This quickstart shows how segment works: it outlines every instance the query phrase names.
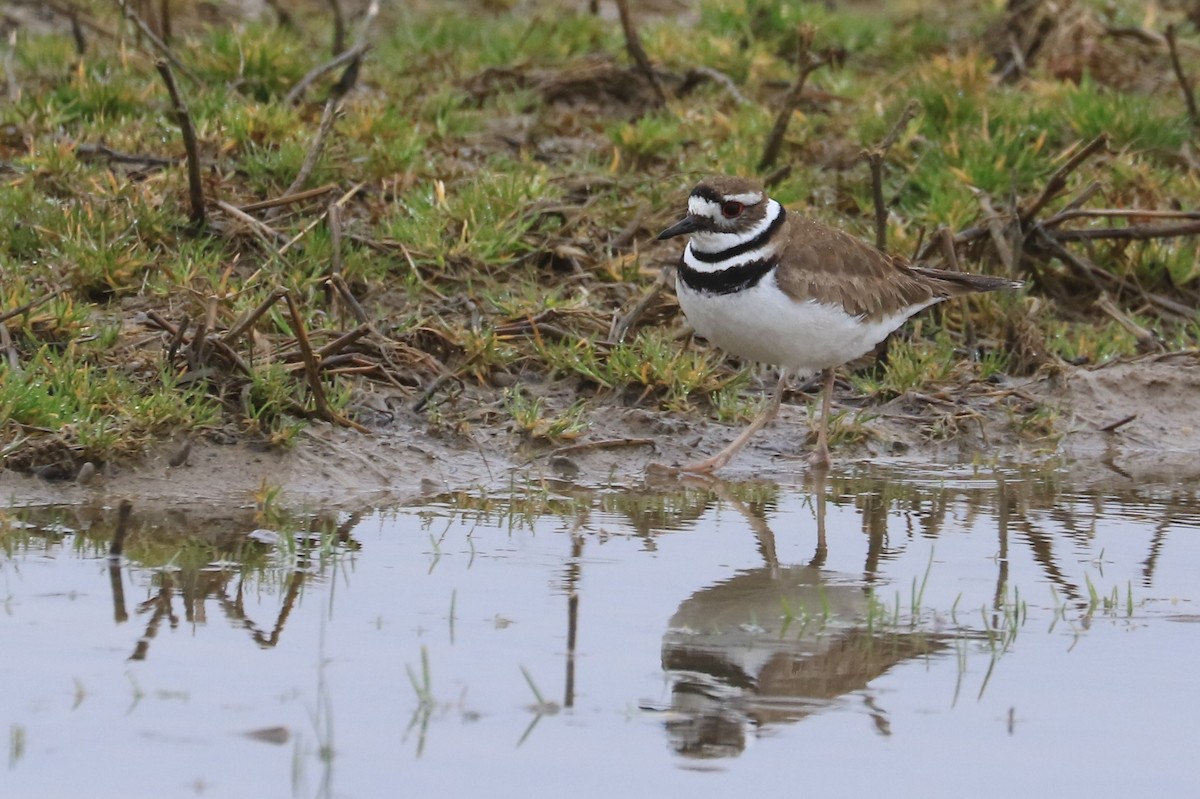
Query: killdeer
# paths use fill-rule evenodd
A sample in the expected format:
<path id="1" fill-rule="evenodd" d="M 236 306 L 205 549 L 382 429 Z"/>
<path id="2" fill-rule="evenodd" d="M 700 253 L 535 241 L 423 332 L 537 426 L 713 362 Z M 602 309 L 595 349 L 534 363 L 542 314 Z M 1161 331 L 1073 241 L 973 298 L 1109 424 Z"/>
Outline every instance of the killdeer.
<path id="1" fill-rule="evenodd" d="M 695 332 L 732 355 L 781 367 L 780 380 L 767 407 L 734 441 L 713 457 L 682 467 L 681 471 L 705 474 L 721 468 L 778 412 L 787 375 L 824 372 L 823 400 L 816 448 L 808 460 L 815 468 L 829 467 L 828 427 L 835 368 L 866 353 L 914 314 L 944 299 L 970 293 L 1020 287 L 1009 279 L 916 267 L 830 226 L 787 212 L 779 202 L 768 197 L 760 183 L 738 177 L 722 176 L 703 180 L 690 192 L 687 216 L 658 235 L 658 240 L 691 234 L 678 268 L 676 288 L 680 305 Z"/>

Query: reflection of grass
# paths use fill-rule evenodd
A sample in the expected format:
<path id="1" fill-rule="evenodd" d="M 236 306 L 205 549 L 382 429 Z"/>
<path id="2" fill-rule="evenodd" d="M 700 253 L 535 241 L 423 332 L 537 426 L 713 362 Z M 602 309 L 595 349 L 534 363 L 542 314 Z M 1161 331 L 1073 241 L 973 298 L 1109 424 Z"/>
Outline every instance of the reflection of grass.
<path id="1" fill-rule="evenodd" d="M 405 669 L 417 698 L 417 705 L 410 720 L 406 733 L 406 737 L 415 730 L 417 734 L 417 756 L 423 752 L 429 724 L 437 707 L 432 688 L 432 679 L 427 648 L 421 646 L 421 673 L 417 674 L 410 665 L 406 664 Z"/>
<path id="2" fill-rule="evenodd" d="M 8 766 L 10 770 L 16 766 L 25 753 L 26 743 L 26 730 L 23 725 L 15 724 L 10 725 Z"/>
<path id="3" fill-rule="evenodd" d="M 557 714 L 560 709 L 559 704 L 545 699 L 535 683 L 530 673 L 525 667 L 521 665 L 520 669 L 526 681 L 536 700 L 535 704 L 530 707 L 534 716 L 518 741 L 517 746 L 521 745 L 527 739 L 543 716 Z"/>
<path id="4" fill-rule="evenodd" d="M 269 517 L 278 539 L 263 542 L 247 536 L 252 530 L 263 525 L 264 519 L 250 514 L 240 521 L 213 522 L 210 518 L 181 525 L 177 519 L 169 521 L 142 517 L 135 509 L 122 554 L 126 569 L 179 572 L 179 580 L 193 581 L 202 573 L 213 573 L 253 580 L 262 586 L 284 586 L 296 570 L 298 561 L 317 560 L 318 574 L 335 565 L 350 548 L 338 538 L 336 518 L 297 516 L 276 507 Z M 0 511 L 0 550 L 10 559 L 29 553 L 68 548 L 83 557 L 99 558 L 106 555 L 115 533 L 115 514 L 90 521 L 79 518 L 74 508 L 37 509 L 29 508 Z"/>

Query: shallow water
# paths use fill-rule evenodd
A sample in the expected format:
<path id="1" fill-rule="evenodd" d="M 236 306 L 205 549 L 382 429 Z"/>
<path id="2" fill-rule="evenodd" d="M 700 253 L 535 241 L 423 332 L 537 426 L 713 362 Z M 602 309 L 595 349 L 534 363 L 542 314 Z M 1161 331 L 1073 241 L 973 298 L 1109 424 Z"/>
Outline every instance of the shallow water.
<path id="1" fill-rule="evenodd" d="M 1200 771 L 1194 747 L 1200 728 L 1195 672 L 1200 659 L 1200 489 L 1114 480 L 1107 489 L 1076 489 L 1051 472 L 861 469 L 805 485 L 729 484 L 590 490 L 564 484 L 527 485 L 512 496 L 454 495 L 422 507 L 294 518 L 268 511 L 202 519 L 134 512 L 122 559 L 108 559 L 117 513 L 111 508 L 8 509 L 0 526 L 0 733 L 9 737 L 0 797 L 244 796 L 248 797 L 507 796 L 715 795 L 774 791 L 971 797 L 1190 795 Z"/>

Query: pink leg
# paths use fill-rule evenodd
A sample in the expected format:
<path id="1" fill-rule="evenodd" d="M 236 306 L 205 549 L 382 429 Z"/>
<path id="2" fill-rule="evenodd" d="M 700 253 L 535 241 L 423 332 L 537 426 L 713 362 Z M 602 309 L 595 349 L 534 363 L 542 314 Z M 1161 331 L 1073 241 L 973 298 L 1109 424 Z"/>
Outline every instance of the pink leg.
<path id="1" fill-rule="evenodd" d="M 696 474 L 710 474 L 724 467 L 748 442 L 759 430 L 775 418 L 780 408 L 785 382 L 788 374 L 785 369 L 780 376 L 779 381 L 768 405 L 752 423 L 733 441 L 713 457 L 680 467 L 679 471 Z"/>
<path id="2" fill-rule="evenodd" d="M 835 373 L 834 367 L 825 370 L 824 374 L 822 408 L 818 429 L 818 438 L 816 448 L 810 455 L 808 460 L 811 467 L 824 471 L 828 469 L 831 463 L 828 445 L 828 423 L 831 410 Z"/>

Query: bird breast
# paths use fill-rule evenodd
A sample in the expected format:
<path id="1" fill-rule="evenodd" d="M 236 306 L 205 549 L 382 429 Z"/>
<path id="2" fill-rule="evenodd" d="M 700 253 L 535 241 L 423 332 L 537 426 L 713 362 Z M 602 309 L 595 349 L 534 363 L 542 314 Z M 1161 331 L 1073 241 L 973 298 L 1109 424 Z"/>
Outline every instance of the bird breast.
<path id="1" fill-rule="evenodd" d="M 810 299 L 797 302 L 781 292 L 773 270 L 753 287 L 727 294 L 716 294 L 694 291 L 681 280 L 677 282 L 677 293 L 682 310 L 697 334 L 729 353 L 745 359 L 782 367 L 801 374 L 841 365 L 868 352 L 914 313 L 937 300 L 909 307 L 877 320 L 869 320 L 848 313 L 841 307 Z"/>

